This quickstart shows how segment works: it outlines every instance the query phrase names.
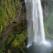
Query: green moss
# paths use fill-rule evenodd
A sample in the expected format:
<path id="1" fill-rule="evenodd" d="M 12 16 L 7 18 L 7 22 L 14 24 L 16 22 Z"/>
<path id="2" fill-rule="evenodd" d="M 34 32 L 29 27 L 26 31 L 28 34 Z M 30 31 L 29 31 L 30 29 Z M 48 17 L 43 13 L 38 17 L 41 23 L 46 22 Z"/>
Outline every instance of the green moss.
<path id="1" fill-rule="evenodd" d="M 24 46 L 25 46 L 25 41 L 27 37 L 26 34 L 28 34 L 24 31 L 20 34 L 16 34 L 16 38 L 15 39 L 12 43 L 12 46 L 15 47 L 20 48 Z"/>
<path id="2" fill-rule="evenodd" d="M 20 8 L 20 5 L 21 7 L 20 2 L 19 0 L 14 0 L 16 1 L 12 0 L 1 0 L 0 9 L 0 30 L 1 32 L 5 27 L 6 29 L 6 25 L 7 26 L 15 20 L 17 13 L 16 15 L 18 9 L 19 12 Z M 2 30 L 1 29 L 2 27 Z"/>
<path id="3" fill-rule="evenodd" d="M 53 51 L 51 52 L 52 53 L 53 53 Z"/>
<path id="4" fill-rule="evenodd" d="M 0 0 L 0 36 L 1 36 L 3 31 L 5 31 L 8 25 L 12 24 L 12 21 L 13 23 L 16 19 L 17 14 L 18 15 L 21 17 L 23 15 L 24 16 L 23 14 L 26 14 L 22 12 L 22 14 L 21 11 L 20 10 L 22 7 L 20 0 Z M 23 18 L 19 19 L 21 20 L 21 24 L 20 24 L 13 28 L 13 29 L 16 28 L 16 30 L 12 30 L 14 31 L 8 33 L 7 36 L 8 36 L 3 45 L 1 49 L 0 48 L 0 53 L 3 53 L 3 49 L 4 50 L 9 47 L 10 44 L 10 48 L 11 47 L 17 48 L 15 47 L 20 48 L 21 48 L 25 46 L 25 41 L 27 37 L 27 35 L 26 37 L 27 33 L 28 32 L 24 31 L 25 27 L 24 21 L 23 24 L 21 19 Z M 20 30 L 21 30 L 21 31 L 20 32 Z M 21 14 L 21 15 L 20 15 L 20 14 Z"/>

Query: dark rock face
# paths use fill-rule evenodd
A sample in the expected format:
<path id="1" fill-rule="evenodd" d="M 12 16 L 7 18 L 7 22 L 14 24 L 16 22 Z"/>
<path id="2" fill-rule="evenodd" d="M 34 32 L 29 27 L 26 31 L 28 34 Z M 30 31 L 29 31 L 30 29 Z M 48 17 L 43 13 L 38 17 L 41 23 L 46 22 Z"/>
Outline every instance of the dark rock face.
<path id="1" fill-rule="evenodd" d="M 48 15 L 48 1 L 46 0 L 42 0 L 42 6 L 43 12 L 44 20 L 47 19 Z"/>

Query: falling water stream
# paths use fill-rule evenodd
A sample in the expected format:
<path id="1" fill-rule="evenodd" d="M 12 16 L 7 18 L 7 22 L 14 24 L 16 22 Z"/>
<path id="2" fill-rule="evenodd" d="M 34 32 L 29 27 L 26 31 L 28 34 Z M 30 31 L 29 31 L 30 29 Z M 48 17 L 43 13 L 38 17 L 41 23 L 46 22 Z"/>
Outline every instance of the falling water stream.
<path id="1" fill-rule="evenodd" d="M 44 23 L 43 23 L 43 10 L 42 11 L 41 0 L 25 0 L 25 4 L 26 4 L 26 10 L 27 10 L 27 22 L 28 22 L 28 45 L 27 45 L 27 48 L 31 47 L 32 45 L 36 45 L 38 47 L 38 49 L 37 48 L 34 48 L 34 49 L 40 50 L 40 52 L 39 53 L 48 53 L 48 52 L 46 52 L 44 48 L 46 47 L 46 50 L 48 49 L 48 47 L 51 47 L 51 43 L 49 41 L 46 41 L 46 39 L 45 40 Z M 36 53 L 38 53 L 37 51 Z M 35 53 L 35 52 L 32 52 Z M 37 44 L 37 45 L 36 44 Z M 38 45 L 38 46 L 37 45 Z M 41 49 L 41 50 L 40 49 Z"/>
<path id="2" fill-rule="evenodd" d="M 41 4 L 41 0 L 32 0 L 32 15 L 33 25 L 34 37 L 34 42 L 37 43 L 46 45 L 50 45 L 50 43 L 49 42 L 45 40 L 45 33 L 44 28 L 43 17 L 43 13 Z"/>
<path id="3" fill-rule="evenodd" d="M 32 5 L 32 14 L 33 24 L 34 36 L 35 34 L 34 39 L 34 41 L 37 42 L 41 41 L 45 41 L 45 34 L 44 29 L 43 18 L 43 14 L 41 4 L 40 0 L 33 0 L 32 3 L 33 7 Z M 36 26 L 36 27 L 35 28 L 35 26 Z"/>

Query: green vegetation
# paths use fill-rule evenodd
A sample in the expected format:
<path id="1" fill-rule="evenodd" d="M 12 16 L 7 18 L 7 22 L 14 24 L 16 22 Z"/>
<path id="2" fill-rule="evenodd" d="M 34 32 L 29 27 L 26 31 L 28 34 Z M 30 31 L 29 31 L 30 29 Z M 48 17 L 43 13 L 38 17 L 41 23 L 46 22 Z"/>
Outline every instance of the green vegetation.
<path id="1" fill-rule="evenodd" d="M 17 51 L 16 53 L 22 53 L 20 52 L 24 53 L 23 47 L 24 48 L 26 45 L 27 40 L 26 42 L 27 39 L 27 35 L 26 37 L 27 34 L 26 25 L 26 15 L 25 17 L 26 12 L 24 11 L 25 5 L 23 8 L 22 3 L 20 0 L 0 0 L 0 53 L 13 53 L 14 50 L 18 50 Z M 14 51 L 14 53 L 15 53 L 15 52 Z"/>

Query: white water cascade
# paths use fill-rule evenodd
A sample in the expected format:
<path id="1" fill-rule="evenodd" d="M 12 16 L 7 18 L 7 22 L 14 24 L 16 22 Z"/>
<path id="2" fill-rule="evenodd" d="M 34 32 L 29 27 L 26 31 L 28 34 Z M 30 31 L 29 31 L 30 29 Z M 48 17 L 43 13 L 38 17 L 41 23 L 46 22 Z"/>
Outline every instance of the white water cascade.
<path id="1" fill-rule="evenodd" d="M 35 44 L 43 45 L 47 46 L 47 45 L 51 46 L 50 42 L 46 41 L 45 38 L 44 23 L 43 22 L 43 13 L 41 4 L 41 0 L 25 0 L 26 5 L 27 15 L 28 27 L 28 46 L 26 47 L 30 47 L 34 41 Z"/>
<path id="2" fill-rule="evenodd" d="M 40 0 L 33 0 L 32 3 L 33 4 L 32 9 L 32 14 L 33 24 L 34 36 L 35 34 L 34 38 L 34 42 L 45 41 L 45 34 L 44 29 L 43 18 L 43 14 L 41 4 Z"/>

